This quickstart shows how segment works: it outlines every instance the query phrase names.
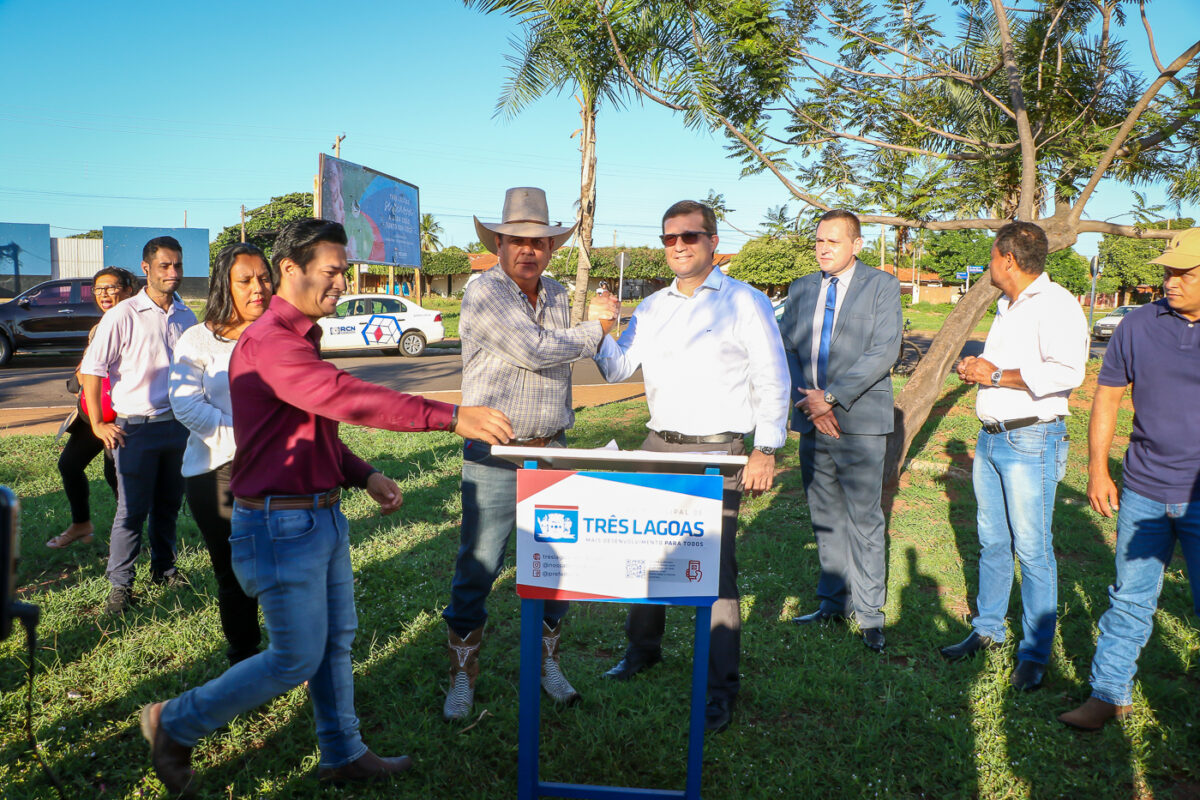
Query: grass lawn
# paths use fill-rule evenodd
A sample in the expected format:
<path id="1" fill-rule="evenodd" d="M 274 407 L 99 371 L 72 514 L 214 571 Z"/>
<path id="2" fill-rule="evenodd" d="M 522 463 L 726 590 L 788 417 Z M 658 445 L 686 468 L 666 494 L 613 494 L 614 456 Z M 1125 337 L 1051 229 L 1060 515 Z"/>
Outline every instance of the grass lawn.
<path id="1" fill-rule="evenodd" d="M 851 627 L 798 630 L 790 617 L 813 608 L 818 565 L 792 439 L 782 455 L 783 474 L 770 494 L 744 503 L 739 546 L 743 620 L 742 693 L 731 730 L 707 739 L 703 796 L 713 798 L 1179 798 L 1200 796 L 1200 638 L 1181 559 L 1166 574 L 1154 635 L 1141 658 L 1134 716 L 1093 736 L 1067 731 L 1053 717 L 1087 696 L 1087 674 L 1113 568 L 1114 524 L 1088 510 L 1085 494 L 1085 412 L 1090 390 L 1080 391 L 1070 426 L 1074 447 L 1054 519 L 1060 578 L 1060 629 L 1044 689 L 1020 696 L 1007 683 L 1017 639 L 971 663 L 946 665 L 936 647 L 963 639 L 976 590 L 978 553 L 969 470 L 974 437 L 973 394 L 953 378 L 913 451 L 923 469 L 909 471 L 891 505 L 887 654 L 869 653 Z M 518 604 L 509 567 L 492 597 L 475 721 L 449 725 L 440 718 L 446 671 L 442 621 L 457 543 L 459 446 L 450 434 L 405 435 L 346 428 L 350 447 L 401 481 L 407 500 L 397 516 L 379 518 L 362 492 L 351 492 L 343 506 L 350 520 L 360 630 L 354 647 L 357 709 L 367 743 L 382 754 L 412 753 L 418 763 L 413 773 L 388 787 L 335 790 L 317 786 L 317 753 L 310 705 L 299 687 L 200 742 L 194 759 L 205 798 L 510 798 L 516 793 Z M 137 798 L 163 796 L 136 725 L 138 709 L 218 675 L 226 664 L 208 558 L 190 516 L 180 518 L 180 563 L 195 585 L 184 589 L 150 589 L 145 556 L 136 583 L 143 602 L 123 619 L 97 614 L 106 594 L 104 538 L 60 552 L 42 546 L 69 521 L 54 462 L 60 450 L 49 437 L 0 437 L 0 483 L 14 487 L 23 500 L 21 598 L 43 608 L 33 712 L 35 734 L 72 797 Z M 624 606 L 577 603 L 565 625 L 563 667 L 585 699 L 572 710 L 543 706 L 541 775 L 546 780 L 682 789 L 684 780 L 691 627 L 687 609 L 671 610 L 663 664 L 625 685 L 599 680 L 624 649 Z M 0 648 L 0 793 L 7 800 L 54 797 L 24 742 L 26 649 L 18 629 Z M 580 412 L 574 444 L 636 446 L 646 417 L 644 402 L 632 401 Z M 114 511 L 96 462 L 90 472 L 96 525 L 104 530 Z M 1128 434 L 1131 414 L 1123 411 L 1119 446 Z"/>
<path id="2" fill-rule="evenodd" d="M 931 334 L 938 332 L 941 328 L 947 315 L 953 310 L 954 306 L 948 303 L 942 304 L 918 303 L 903 309 L 903 315 L 906 320 L 911 321 L 913 331 Z M 993 305 L 972 331 L 977 334 L 986 334 L 989 330 L 995 314 L 995 306 Z"/>

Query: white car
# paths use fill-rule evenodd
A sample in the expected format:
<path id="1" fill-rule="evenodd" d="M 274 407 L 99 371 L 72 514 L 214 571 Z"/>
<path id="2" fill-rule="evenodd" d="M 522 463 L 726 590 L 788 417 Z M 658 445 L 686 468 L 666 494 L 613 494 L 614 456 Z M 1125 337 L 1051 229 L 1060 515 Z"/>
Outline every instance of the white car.
<path id="1" fill-rule="evenodd" d="M 321 348 L 323 352 L 362 349 L 381 349 L 411 357 L 419 356 L 425 349 L 427 343 L 440 341 L 445 337 L 441 313 L 422 308 L 409 300 L 382 294 L 359 294 L 342 297 L 333 314 L 317 321 L 322 331 Z"/>
<path id="2" fill-rule="evenodd" d="M 1120 323 L 1125 315 L 1136 308 L 1138 306 L 1129 305 L 1117 307 L 1108 313 L 1108 314 L 1095 322 L 1092 331 L 1093 338 L 1103 339 L 1107 339 L 1111 337 L 1116 328 Z"/>

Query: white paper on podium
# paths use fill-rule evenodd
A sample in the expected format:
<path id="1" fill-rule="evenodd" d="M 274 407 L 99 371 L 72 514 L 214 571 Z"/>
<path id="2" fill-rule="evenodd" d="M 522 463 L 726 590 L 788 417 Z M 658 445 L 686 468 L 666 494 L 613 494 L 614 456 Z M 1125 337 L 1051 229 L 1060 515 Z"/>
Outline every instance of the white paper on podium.
<path id="1" fill-rule="evenodd" d="M 547 469 L 522 469 L 518 472 L 517 501 L 517 591 L 522 598 L 642 601 L 703 605 L 717 598 L 720 563 L 723 481 L 721 475 L 575 471 Z"/>

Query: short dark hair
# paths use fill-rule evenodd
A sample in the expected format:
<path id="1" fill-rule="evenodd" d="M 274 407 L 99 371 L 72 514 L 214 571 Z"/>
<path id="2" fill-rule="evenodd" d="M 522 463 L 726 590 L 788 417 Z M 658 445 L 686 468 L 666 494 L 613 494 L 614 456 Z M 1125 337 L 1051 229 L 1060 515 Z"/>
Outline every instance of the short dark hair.
<path id="1" fill-rule="evenodd" d="M 251 243 L 236 243 L 222 249 L 216 259 L 211 273 L 204 319 L 215 336 L 221 335 L 237 321 L 231 288 L 231 269 L 237 258 L 243 255 L 257 256 L 267 265 L 273 287 L 276 282 L 275 273 L 262 250 Z"/>
<path id="2" fill-rule="evenodd" d="M 168 249 L 183 254 L 183 249 L 178 240 L 171 236 L 160 236 L 149 240 L 144 246 L 142 253 L 142 261 L 148 264 L 159 249 Z"/>
<path id="3" fill-rule="evenodd" d="M 1037 224 L 1021 221 L 1015 221 L 1007 224 L 998 231 L 994 245 L 1000 254 L 1011 254 L 1021 270 L 1029 275 L 1039 275 L 1044 271 L 1048 250 L 1048 240 L 1043 230 Z"/>
<path id="4" fill-rule="evenodd" d="M 112 276 L 116 278 L 121 288 L 134 292 L 140 290 L 140 282 L 136 276 L 130 271 L 120 267 L 110 266 L 97 271 L 92 278 L 93 288 L 100 277 L 107 276 Z"/>
<path id="5" fill-rule="evenodd" d="M 349 242 L 343 224 L 337 222 L 314 218 L 303 218 L 288 223 L 281 229 L 274 243 L 272 258 L 273 275 L 278 275 L 281 271 L 281 264 L 284 259 L 291 259 L 301 267 L 302 271 L 306 271 L 307 266 L 313 259 L 317 246 L 322 243 L 338 244 L 344 246 Z"/>
<path id="6" fill-rule="evenodd" d="M 667 209 L 662 218 L 662 226 L 665 231 L 665 222 L 670 218 L 698 213 L 702 214 L 703 220 L 704 232 L 710 235 L 717 235 L 717 222 L 714 210 L 705 204 L 691 200 L 683 200 L 675 203 Z"/>
<path id="7" fill-rule="evenodd" d="M 857 239 L 862 238 L 861 233 L 861 224 L 859 218 L 853 213 L 843 209 L 833 209 L 824 213 L 818 220 L 818 225 L 822 222 L 838 220 L 844 221 L 847 225 L 852 239 Z"/>

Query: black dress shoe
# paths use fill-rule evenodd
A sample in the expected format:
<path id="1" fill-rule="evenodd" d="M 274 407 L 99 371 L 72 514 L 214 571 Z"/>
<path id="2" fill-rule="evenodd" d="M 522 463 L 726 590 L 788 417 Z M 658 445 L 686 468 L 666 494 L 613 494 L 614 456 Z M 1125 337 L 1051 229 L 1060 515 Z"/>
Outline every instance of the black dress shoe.
<path id="1" fill-rule="evenodd" d="M 722 698 L 714 698 L 708 701 L 705 711 L 705 730 L 716 734 L 728 728 L 732 719 L 733 700 Z"/>
<path id="2" fill-rule="evenodd" d="M 883 630 L 882 628 L 867 628 L 862 630 L 862 635 L 863 641 L 866 647 L 871 650 L 878 653 L 884 650 L 886 642 Z"/>
<path id="3" fill-rule="evenodd" d="M 642 653 L 638 651 L 629 650 L 618 664 L 603 674 L 603 678 L 627 681 L 639 673 L 662 661 L 661 651 L 655 651 L 649 654 Z"/>
<path id="4" fill-rule="evenodd" d="M 823 624 L 832 621 L 843 621 L 847 618 L 842 614 L 820 608 L 813 612 L 793 618 L 792 622 L 798 625 L 807 625 L 817 623 Z"/>
<path id="5" fill-rule="evenodd" d="M 1026 660 L 1020 660 L 1010 676 L 1010 684 L 1019 691 L 1033 691 L 1040 688 L 1046 669 L 1046 665 Z"/>
<path id="6" fill-rule="evenodd" d="M 979 651 L 990 649 L 996 645 L 991 638 L 973 631 L 968 637 L 957 644 L 941 648 L 939 652 L 947 661 L 954 662 L 974 656 Z"/>

